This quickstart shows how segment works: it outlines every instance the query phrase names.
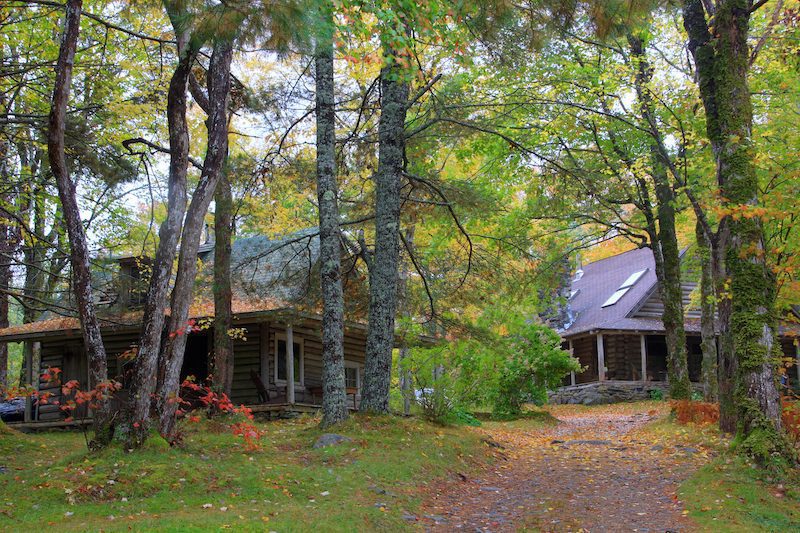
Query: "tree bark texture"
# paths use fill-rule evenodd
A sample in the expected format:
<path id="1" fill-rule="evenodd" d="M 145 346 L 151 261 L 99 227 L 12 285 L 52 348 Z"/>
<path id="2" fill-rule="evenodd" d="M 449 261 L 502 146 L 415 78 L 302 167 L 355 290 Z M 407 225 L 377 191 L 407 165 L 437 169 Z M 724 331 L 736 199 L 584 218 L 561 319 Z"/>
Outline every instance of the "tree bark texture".
<path id="1" fill-rule="evenodd" d="M 737 430 L 743 451 L 764 461 L 775 452 L 786 453 L 781 424 L 781 405 L 776 380 L 777 350 L 774 307 L 777 290 L 775 276 L 765 261 L 763 228 L 759 217 L 746 213 L 738 218 L 726 214 L 721 222 L 726 233 L 719 240 L 720 252 L 724 262 L 729 291 L 718 293 L 720 300 L 730 299 L 730 314 L 719 318 L 726 320 L 732 343 L 722 342 L 721 349 L 732 349 L 731 358 L 735 366 L 734 402 L 737 416 Z M 712 34 L 700 0 L 685 0 L 683 13 L 685 26 L 690 38 L 689 48 L 695 59 L 701 96 L 706 110 L 707 133 L 714 152 L 718 183 L 727 208 L 757 207 L 759 193 L 752 143 L 752 107 L 747 78 L 749 67 L 748 33 L 751 4 L 748 0 L 725 0 L 717 3 Z"/>
<path id="2" fill-rule="evenodd" d="M 715 329 L 715 298 L 712 253 L 711 247 L 702 224 L 698 221 L 696 225 L 696 236 L 697 250 L 700 266 L 700 286 L 702 373 L 703 394 L 705 402 L 716 402 L 718 398 L 717 377 L 717 346 Z"/>
<path id="3" fill-rule="evenodd" d="M 658 225 L 655 242 L 652 242 L 659 292 L 665 307 L 662 320 L 664 326 L 668 355 L 668 377 L 671 397 L 675 399 L 687 399 L 691 397 L 691 385 L 689 381 L 680 266 L 680 252 L 675 227 L 675 195 L 671 186 L 668 174 L 669 160 L 663 145 L 655 113 L 653 98 L 649 88 L 652 77 L 652 69 L 647 60 L 643 40 L 637 36 L 629 35 L 628 39 L 636 69 L 635 85 L 642 115 L 650 134 L 651 174 L 655 186 L 656 206 L 656 214 Z"/>
<path id="4" fill-rule="evenodd" d="M 215 194 L 214 226 L 215 230 L 214 255 L 214 281 L 213 286 L 215 310 L 214 323 L 214 349 L 211 373 L 214 390 L 225 392 L 230 398 L 232 389 L 234 356 L 232 340 L 229 333 L 232 326 L 231 254 L 233 226 L 233 204 L 231 182 L 223 169 Z"/>
<path id="5" fill-rule="evenodd" d="M 11 262 L 16 247 L 15 230 L 13 220 L 3 215 L 3 211 L 10 208 L 12 201 L 11 193 L 2 192 L 0 196 L 0 328 L 5 328 L 9 326 L 9 298 L 8 291 L 11 285 Z M 9 160 L 9 145 L 4 136 L 0 138 L 0 183 L 10 183 L 10 174 L 8 166 Z M 0 398 L 2 393 L 8 386 L 8 344 L 0 341 Z M 5 101 L 4 96 L 0 95 L 0 108 L 5 109 Z M 2 51 L 0 51 L 0 60 L 2 60 Z"/>
<path id="6" fill-rule="evenodd" d="M 404 165 L 405 137 L 404 129 L 410 85 L 403 77 L 404 73 L 392 63 L 381 70 L 381 112 L 379 124 L 379 160 L 376 174 L 375 247 L 370 274 L 370 297 L 367 341 L 366 345 L 364 387 L 362 401 L 362 410 L 383 413 L 388 412 L 397 292 L 399 248 L 400 200 L 401 173 Z M 394 58 L 395 52 L 390 50 L 386 57 Z"/>
<path id="7" fill-rule="evenodd" d="M 84 345 L 89 357 L 89 389 L 93 389 L 107 381 L 107 359 L 93 300 L 89 251 L 77 201 L 75 185 L 70 177 L 65 155 L 65 126 L 75 55 L 80 27 L 82 0 L 67 0 L 65 21 L 56 68 L 55 85 L 51 103 L 47 137 L 50 168 L 56 180 L 69 240 L 72 271 L 72 282 Z M 96 400 L 93 412 L 95 439 L 95 445 L 104 446 L 112 439 L 112 430 L 108 399 L 104 395 Z"/>
<path id="8" fill-rule="evenodd" d="M 323 389 L 321 426 L 328 427 L 348 419 L 347 398 L 345 384 L 344 355 L 344 300 L 341 273 L 341 249 L 336 168 L 334 86 L 334 51 L 331 31 L 333 24 L 330 6 L 323 8 L 325 19 L 321 25 L 324 29 L 318 39 L 315 52 L 316 98 L 316 135 L 317 193 L 319 209 L 320 241 L 320 272 L 323 307 L 322 326 L 322 354 L 323 360 L 322 381 Z"/>
<path id="9" fill-rule="evenodd" d="M 228 152 L 228 112 L 230 88 L 230 73 L 233 45 L 231 40 L 219 40 L 215 43 L 208 71 L 209 107 L 210 114 L 207 119 L 208 144 L 200 179 L 192 197 L 183 227 L 177 273 L 171 299 L 171 311 L 168 329 L 169 334 L 160 358 L 160 375 L 164 377 L 158 394 L 159 408 L 159 427 L 161 435 L 170 440 L 174 435 L 175 417 L 180 386 L 180 372 L 183 364 L 186 342 L 189 331 L 188 321 L 189 309 L 192 300 L 197 268 L 197 254 L 204 225 L 204 218 L 218 184 Z"/>
<path id="10" fill-rule="evenodd" d="M 167 112 L 170 152 L 167 217 L 159 229 L 159 241 L 143 312 L 143 322 L 130 390 L 128 421 L 129 425 L 128 446 L 137 447 L 144 443 L 149 430 L 152 399 L 156 389 L 159 352 L 164 328 L 167 295 L 179 238 L 186 209 L 186 196 L 189 149 L 189 133 L 186 118 L 188 81 L 196 51 L 188 47 L 189 35 L 185 14 L 170 12 L 178 43 L 179 60 L 170 81 L 167 102 Z"/>

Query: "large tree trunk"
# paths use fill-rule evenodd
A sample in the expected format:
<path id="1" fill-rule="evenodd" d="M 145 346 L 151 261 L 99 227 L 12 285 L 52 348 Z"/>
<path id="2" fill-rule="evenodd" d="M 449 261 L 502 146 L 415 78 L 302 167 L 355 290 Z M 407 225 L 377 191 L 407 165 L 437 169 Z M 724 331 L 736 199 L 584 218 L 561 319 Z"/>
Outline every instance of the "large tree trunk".
<path id="1" fill-rule="evenodd" d="M 48 153 L 51 170 L 56 180 L 70 243 L 73 286 L 84 345 L 89 357 L 89 388 L 93 389 L 107 381 L 107 365 L 106 354 L 94 305 L 92 292 L 89 251 L 77 201 L 75 185 L 70 178 L 65 156 L 65 126 L 75 53 L 80 26 L 82 0 L 67 0 L 65 22 L 56 68 L 55 86 L 51 103 L 48 132 Z M 104 446 L 111 441 L 112 430 L 108 399 L 103 395 L 94 402 L 94 419 L 95 445 Z"/>
<path id="2" fill-rule="evenodd" d="M 0 139 L 0 183 L 4 184 L 0 186 L 0 328 L 5 328 L 9 326 L 9 296 L 8 291 L 11 286 L 11 262 L 16 246 L 14 224 L 11 218 L 4 216 L 3 210 L 8 209 L 12 202 L 11 185 L 11 173 L 9 169 L 9 159 L 10 155 L 9 144 L 4 134 Z M 8 344 L 0 341 L 0 398 L 2 393 L 8 386 Z M 5 109 L 5 101 L 4 96 L 0 94 L 0 108 Z M 0 51 L 0 60 L 2 60 L 2 51 Z"/>
<path id="3" fill-rule="evenodd" d="M 689 381 L 680 266 L 680 253 L 675 226 L 675 197 L 668 175 L 669 161 L 655 115 L 653 99 L 649 87 L 652 77 L 652 70 L 646 57 L 644 43 L 641 38 L 629 34 L 628 39 L 637 71 L 635 80 L 637 96 L 643 118 L 650 133 L 651 173 L 655 185 L 657 230 L 650 225 L 651 238 L 660 295 L 664 305 L 662 320 L 664 326 L 668 355 L 668 377 L 671 397 L 675 399 L 687 399 L 691 397 L 691 385 Z"/>
<path id="4" fill-rule="evenodd" d="M 759 216 L 732 217 L 726 214 L 721 223 L 724 233 L 719 240 L 720 252 L 724 260 L 730 287 L 729 295 L 721 294 L 722 300 L 730 298 L 730 316 L 725 317 L 732 341 L 731 346 L 722 345 L 723 350 L 731 348 L 736 374 L 734 394 L 737 416 L 737 426 L 743 451 L 763 460 L 768 459 L 773 452 L 786 452 L 781 425 L 781 405 L 776 382 L 775 301 L 777 291 L 775 276 L 765 261 L 763 228 Z M 700 0 L 685 0 L 683 13 L 685 26 L 690 38 L 689 48 L 695 58 L 701 96 L 706 110 L 707 133 L 714 151 L 718 183 L 727 208 L 754 207 L 758 205 L 758 182 L 754 164 L 752 141 L 752 107 L 747 79 L 749 67 L 749 52 L 747 42 L 751 4 L 748 0 L 726 0 L 717 2 L 712 35 Z"/>
<path id="5" fill-rule="evenodd" d="M 713 267 L 711 246 L 701 223 L 698 221 L 696 225 L 696 231 L 697 253 L 699 258 L 701 275 L 700 282 L 702 373 L 703 394 L 705 402 L 716 402 L 718 397 L 717 378 L 717 348 L 715 328 L 715 299 Z"/>
<path id="6" fill-rule="evenodd" d="M 186 186 L 189 152 L 189 132 L 186 120 L 188 80 L 196 51 L 188 46 L 189 34 L 184 13 L 170 12 L 178 43 L 179 60 L 171 79 L 168 92 L 167 109 L 170 154 L 167 217 L 161 225 L 159 232 L 159 241 L 143 313 L 143 325 L 130 388 L 128 421 L 129 425 L 128 446 L 137 447 L 144 443 L 149 430 L 152 397 L 156 389 L 158 360 L 164 326 L 167 295 L 179 238 L 186 208 Z"/>
<path id="7" fill-rule="evenodd" d="M 160 362 L 160 375 L 164 377 L 158 394 L 159 404 L 160 433 L 169 440 L 174 436 L 175 417 L 180 386 L 180 373 L 183 362 L 188 330 L 188 314 L 192 299 L 197 267 L 197 254 L 204 225 L 204 218 L 218 184 L 228 152 L 228 112 L 230 85 L 230 72 L 233 44 L 231 40 L 219 40 L 215 43 L 208 71 L 209 103 L 210 114 L 207 119 L 208 144 L 200 179 L 192 197 L 183 228 L 176 280 L 171 299 L 171 311 L 168 330 L 169 334 Z"/>
<path id="8" fill-rule="evenodd" d="M 230 397 L 232 389 L 234 362 L 233 343 L 230 333 L 232 322 L 231 256 L 233 223 L 233 205 L 231 183 L 224 169 L 215 193 L 214 232 L 215 237 L 214 248 L 214 281 L 213 285 L 215 309 L 214 324 L 214 349 L 211 373 L 213 390 L 223 392 Z"/>
<path id="9" fill-rule="evenodd" d="M 339 223 L 338 192 L 335 156 L 334 57 L 332 36 L 333 24 L 330 6 L 327 2 L 322 11 L 325 15 L 315 49 L 317 149 L 317 192 L 319 207 L 320 241 L 320 274 L 323 305 L 322 332 L 323 370 L 322 374 L 323 396 L 321 426 L 326 427 L 345 421 L 349 415 L 346 400 L 343 339 L 344 317 L 344 300 L 341 275 L 341 244 Z"/>
<path id="10" fill-rule="evenodd" d="M 381 70 L 381 112 L 379 126 L 379 160 L 376 174 L 375 249 L 370 272 L 370 286 L 369 321 L 366 348 L 362 410 L 383 413 L 388 412 L 397 292 L 399 245 L 400 205 L 400 190 L 401 176 L 404 164 L 405 134 L 404 128 L 408 103 L 409 85 L 402 70 L 398 68 L 396 60 Z M 395 51 L 389 50 L 386 56 L 395 59 Z"/>

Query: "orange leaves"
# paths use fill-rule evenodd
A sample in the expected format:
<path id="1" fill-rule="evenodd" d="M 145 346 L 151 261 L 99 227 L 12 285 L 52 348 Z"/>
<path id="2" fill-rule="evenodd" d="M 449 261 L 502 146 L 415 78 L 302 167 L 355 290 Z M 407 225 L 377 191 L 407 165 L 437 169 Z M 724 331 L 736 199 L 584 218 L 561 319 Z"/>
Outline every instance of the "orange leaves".
<path id="1" fill-rule="evenodd" d="M 682 424 L 695 423 L 693 424 L 703 425 L 716 423 L 719 419 L 719 408 L 718 404 L 687 400 L 673 400 L 670 404 L 674 415 L 678 423 Z"/>
<path id="2" fill-rule="evenodd" d="M 795 397 L 782 396 L 782 422 L 787 436 L 796 447 L 800 447 L 800 404 Z"/>

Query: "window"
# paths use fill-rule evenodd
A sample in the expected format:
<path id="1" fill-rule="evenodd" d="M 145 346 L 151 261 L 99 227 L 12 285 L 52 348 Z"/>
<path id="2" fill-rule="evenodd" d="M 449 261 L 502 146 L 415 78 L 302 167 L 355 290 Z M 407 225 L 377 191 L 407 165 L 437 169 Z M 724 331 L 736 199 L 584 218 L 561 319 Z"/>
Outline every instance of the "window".
<path id="1" fill-rule="evenodd" d="M 360 365 L 353 362 L 345 361 L 345 385 L 347 388 L 351 388 L 360 389 Z"/>
<path id="2" fill-rule="evenodd" d="M 275 361 L 275 382 L 285 382 L 287 378 L 286 355 L 287 349 L 287 345 L 285 336 L 279 336 L 276 338 Z M 303 347 L 302 338 L 293 342 L 294 368 L 294 380 L 295 384 L 303 386 L 304 380 Z"/>
<path id="3" fill-rule="evenodd" d="M 601 307 L 607 307 L 616 304 L 647 271 L 649 269 L 643 269 L 630 275 L 614 293 L 603 303 Z"/>

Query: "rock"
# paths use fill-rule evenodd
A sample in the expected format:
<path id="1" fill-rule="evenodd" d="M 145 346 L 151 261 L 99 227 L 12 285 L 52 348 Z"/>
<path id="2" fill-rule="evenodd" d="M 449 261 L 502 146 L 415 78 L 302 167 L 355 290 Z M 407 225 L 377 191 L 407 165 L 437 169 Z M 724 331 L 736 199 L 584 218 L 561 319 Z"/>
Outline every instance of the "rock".
<path id="1" fill-rule="evenodd" d="M 695 448 L 689 447 L 685 447 L 684 449 L 683 447 L 683 452 L 688 455 L 691 455 L 699 452 L 699 450 Z"/>
<path id="2" fill-rule="evenodd" d="M 447 519 L 439 515 L 434 515 L 430 514 L 432 515 L 424 515 L 425 518 L 433 521 L 438 524 L 447 522 Z"/>
<path id="3" fill-rule="evenodd" d="M 661 445 L 655 445 L 651 447 L 652 452 L 653 451 L 661 451 L 665 448 Z"/>
<path id="4" fill-rule="evenodd" d="M 500 492 L 503 490 L 497 487 L 487 486 L 483 486 L 479 488 L 481 491 L 494 492 Z"/>
<path id="5" fill-rule="evenodd" d="M 505 447 L 497 442 L 490 438 L 482 438 L 481 441 L 491 447 L 497 448 L 500 449 L 505 449 Z"/>
<path id="6" fill-rule="evenodd" d="M 412 521 L 417 521 L 418 519 L 415 515 L 408 513 L 403 513 L 401 517 L 402 517 L 403 520 L 411 522 Z"/>
<path id="7" fill-rule="evenodd" d="M 352 442 L 351 438 L 342 435 L 331 433 L 327 433 L 320 436 L 313 445 L 314 450 L 315 449 L 342 444 L 343 443 Z"/>
<path id="8" fill-rule="evenodd" d="M 563 440 L 555 439 L 550 442 L 551 445 L 558 444 L 562 444 L 566 442 Z"/>
<path id="9" fill-rule="evenodd" d="M 572 441 L 568 441 L 567 444 L 598 445 L 610 445 L 612 441 L 606 440 L 574 440 Z"/>

